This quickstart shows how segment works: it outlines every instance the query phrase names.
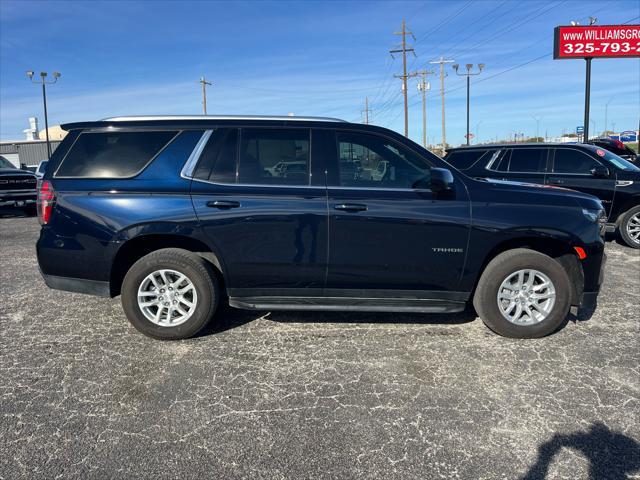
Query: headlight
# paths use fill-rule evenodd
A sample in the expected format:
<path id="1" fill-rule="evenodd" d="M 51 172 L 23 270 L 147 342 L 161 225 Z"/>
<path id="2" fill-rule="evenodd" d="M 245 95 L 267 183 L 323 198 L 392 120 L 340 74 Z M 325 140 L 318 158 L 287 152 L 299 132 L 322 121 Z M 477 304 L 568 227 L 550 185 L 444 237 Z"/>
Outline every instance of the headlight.
<path id="1" fill-rule="evenodd" d="M 595 210 L 582 208 L 583 215 L 590 221 L 594 223 L 598 223 L 600 226 L 604 226 L 606 224 L 607 218 L 605 211 L 603 209 L 599 209 Z"/>

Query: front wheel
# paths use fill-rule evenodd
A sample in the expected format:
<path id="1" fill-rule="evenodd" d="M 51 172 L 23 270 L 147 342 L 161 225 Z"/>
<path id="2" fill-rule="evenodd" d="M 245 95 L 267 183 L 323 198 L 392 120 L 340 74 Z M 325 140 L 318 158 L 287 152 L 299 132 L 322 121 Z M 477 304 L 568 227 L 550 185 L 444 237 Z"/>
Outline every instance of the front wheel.
<path id="1" fill-rule="evenodd" d="M 500 254 L 488 264 L 479 281 L 473 301 L 474 307 L 485 324 L 493 331 L 503 336 L 515 338 L 535 338 L 542 337 L 554 332 L 565 323 L 569 311 L 571 286 L 568 275 L 562 266 L 552 258 L 539 252 L 527 249 L 515 249 Z"/>
<path id="2" fill-rule="evenodd" d="M 168 248 L 155 251 L 139 259 L 129 270 L 125 276 L 121 290 L 121 300 L 124 311 L 128 319 L 134 327 L 146 335 L 157 339 L 170 340 L 183 339 L 193 336 L 209 322 L 216 311 L 221 291 L 213 268 L 201 257 L 184 249 Z"/>
<path id="3" fill-rule="evenodd" d="M 621 237 L 625 244 L 633 248 L 640 249 L 640 205 L 632 208 L 622 215 L 619 225 L 619 232 Z"/>

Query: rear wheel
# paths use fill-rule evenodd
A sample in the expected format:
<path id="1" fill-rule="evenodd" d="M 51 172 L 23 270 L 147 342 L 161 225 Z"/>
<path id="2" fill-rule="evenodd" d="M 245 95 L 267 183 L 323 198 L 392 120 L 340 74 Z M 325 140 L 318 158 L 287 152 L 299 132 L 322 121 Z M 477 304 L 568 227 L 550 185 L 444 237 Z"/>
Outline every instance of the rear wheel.
<path id="1" fill-rule="evenodd" d="M 473 301 L 474 307 L 485 324 L 493 331 L 504 336 L 516 338 L 535 338 L 547 335 L 555 331 L 565 323 L 570 306 L 570 294 L 571 290 L 569 278 L 563 267 L 551 257 L 529 249 L 515 249 L 500 254 L 488 264 L 479 281 Z"/>
<path id="2" fill-rule="evenodd" d="M 155 251 L 143 257 L 132 266 L 125 276 L 121 290 L 121 298 L 124 311 L 128 319 L 136 329 L 153 338 L 169 340 L 189 338 L 199 332 L 211 319 L 216 311 L 220 295 L 220 290 L 216 275 L 212 268 L 202 257 L 182 249 L 169 248 Z"/>
<path id="3" fill-rule="evenodd" d="M 624 213 L 619 224 L 619 232 L 621 237 L 625 244 L 633 248 L 640 249 L 640 206 L 636 206 Z"/>

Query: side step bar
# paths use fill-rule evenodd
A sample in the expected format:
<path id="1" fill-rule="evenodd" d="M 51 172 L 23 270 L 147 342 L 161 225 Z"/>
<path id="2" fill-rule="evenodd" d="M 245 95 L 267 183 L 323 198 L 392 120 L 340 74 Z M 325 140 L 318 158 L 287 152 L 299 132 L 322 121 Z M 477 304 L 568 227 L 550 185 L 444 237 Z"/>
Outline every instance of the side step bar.
<path id="1" fill-rule="evenodd" d="M 235 308 L 251 310 L 302 310 L 325 311 L 353 311 L 376 312 L 408 312 L 431 313 L 449 313 L 460 312 L 465 309 L 466 303 L 445 300 L 425 299 L 391 298 L 366 298 L 344 297 L 288 297 L 262 296 L 260 297 L 229 297 L 229 305 Z"/>

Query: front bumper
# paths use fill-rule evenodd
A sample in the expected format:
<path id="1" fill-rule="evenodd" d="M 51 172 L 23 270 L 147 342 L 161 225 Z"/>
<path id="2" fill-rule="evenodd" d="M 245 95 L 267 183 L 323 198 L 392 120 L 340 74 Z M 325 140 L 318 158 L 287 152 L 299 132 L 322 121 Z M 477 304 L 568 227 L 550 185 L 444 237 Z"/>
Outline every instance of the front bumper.
<path id="1" fill-rule="evenodd" d="M 586 309 L 594 309 L 597 305 L 597 298 L 599 294 L 600 287 L 604 281 L 605 264 L 606 264 L 607 257 L 605 253 L 602 253 L 602 259 L 600 265 L 600 270 L 598 276 L 597 286 L 593 289 L 583 292 L 580 298 L 580 302 L 579 307 Z"/>
<path id="2" fill-rule="evenodd" d="M 35 205 L 37 196 L 35 191 L 5 191 L 0 193 L 0 206 L 12 206 L 21 207 L 31 205 Z"/>

